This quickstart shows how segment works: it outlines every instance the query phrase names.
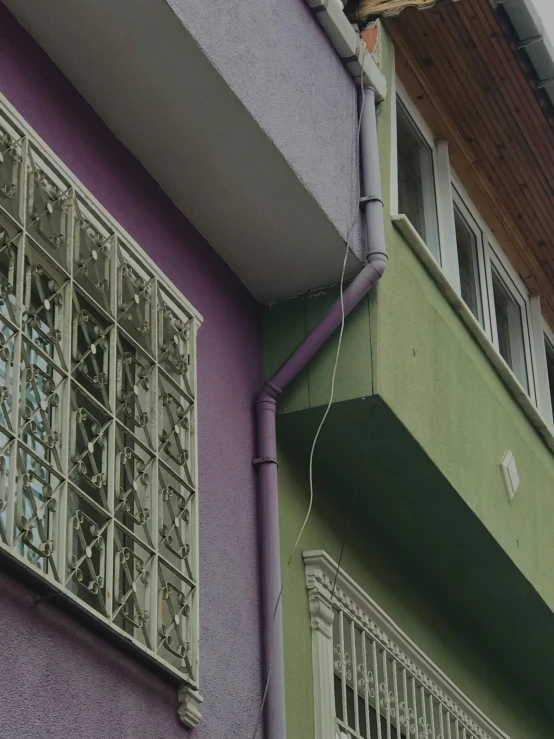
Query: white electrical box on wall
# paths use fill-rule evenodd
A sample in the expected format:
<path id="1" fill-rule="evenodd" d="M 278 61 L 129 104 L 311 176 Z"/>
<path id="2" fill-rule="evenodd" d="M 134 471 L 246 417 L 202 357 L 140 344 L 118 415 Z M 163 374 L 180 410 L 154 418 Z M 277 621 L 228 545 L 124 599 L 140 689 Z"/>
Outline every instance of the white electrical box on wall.
<path id="1" fill-rule="evenodd" d="M 500 463 L 500 467 L 506 492 L 509 501 L 511 501 L 515 495 L 520 483 L 520 480 L 514 456 L 510 450 L 507 450 L 504 455 Z"/>

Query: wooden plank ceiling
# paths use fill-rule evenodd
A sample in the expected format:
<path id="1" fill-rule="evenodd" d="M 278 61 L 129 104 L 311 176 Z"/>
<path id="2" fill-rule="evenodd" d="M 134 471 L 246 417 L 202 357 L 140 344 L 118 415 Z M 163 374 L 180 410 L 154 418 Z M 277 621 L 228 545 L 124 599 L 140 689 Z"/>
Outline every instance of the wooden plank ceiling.
<path id="1" fill-rule="evenodd" d="M 429 10 L 406 9 L 398 18 L 386 22 L 397 49 L 397 73 L 438 137 L 449 140 L 451 156 L 456 171 L 486 221 L 516 267 L 532 293 L 541 295 L 548 320 L 554 327 L 554 130 L 524 63 L 517 53 L 509 31 L 485 0 L 462 0 L 456 3 L 444 2 Z"/>

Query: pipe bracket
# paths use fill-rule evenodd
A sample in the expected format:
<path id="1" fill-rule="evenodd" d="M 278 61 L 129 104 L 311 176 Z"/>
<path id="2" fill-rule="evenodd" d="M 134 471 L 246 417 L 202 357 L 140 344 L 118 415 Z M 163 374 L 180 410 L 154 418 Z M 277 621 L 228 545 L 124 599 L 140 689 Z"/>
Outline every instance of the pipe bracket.
<path id="1" fill-rule="evenodd" d="M 373 196 L 364 196 L 359 199 L 359 205 L 363 205 L 367 204 L 371 202 L 377 202 L 384 206 L 383 200 L 381 198 Z"/>
<path id="2" fill-rule="evenodd" d="M 268 456 L 264 457 L 253 458 L 252 462 L 253 466 L 258 466 L 264 464 L 274 464 L 278 467 L 278 462 L 276 458 Z"/>

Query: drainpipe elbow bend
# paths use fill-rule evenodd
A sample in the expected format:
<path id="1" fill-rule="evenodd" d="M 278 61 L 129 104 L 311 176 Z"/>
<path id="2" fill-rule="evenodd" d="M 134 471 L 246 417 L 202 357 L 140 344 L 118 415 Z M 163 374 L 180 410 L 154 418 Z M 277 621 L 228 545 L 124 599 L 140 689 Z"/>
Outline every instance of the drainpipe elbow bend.
<path id="1" fill-rule="evenodd" d="M 372 266 L 374 270 L 378 273 L 378 280 L 382 277 L 386 269 L 388 262 L 388 254 L 384 251 L 373 251 L 368 257 L 367 264 Z"/>
<path id="2" fill-rule="evenodd" d="M 262 405 L 272 405 L 276 408 L 276 400 L 281 394 L 283 389 L 270 380 L 265 382 L 256 397 L 255 402 L 256 409 L 259 411 Z"/>

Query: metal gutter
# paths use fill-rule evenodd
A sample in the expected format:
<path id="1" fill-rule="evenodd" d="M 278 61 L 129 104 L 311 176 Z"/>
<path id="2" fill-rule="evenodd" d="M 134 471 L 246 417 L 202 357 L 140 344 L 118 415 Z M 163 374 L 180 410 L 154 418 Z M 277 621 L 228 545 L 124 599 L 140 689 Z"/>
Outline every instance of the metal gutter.
<path id="1" fill-rule="evenodd" d="M 339 55 L 345 66 L 358 83 L 363 74 L 363 85 L 374 88 L 376 101 L 380 103 L 386 98 L 387 90 L 387 84 L 386 79 L 371 54 L 364 49 L 365 44 L 344 13 L 341 0 L 305 0 L 309 6 Z"/>
<path id="2" fill-rule="evenodd" d="M 546 32 L 539 13 L 532 0 L 491 0 L 493 8 L 499 10 L 506 15 L 518 39 L 517 45 L 519 50 L 524 51 L 536 73 L 538 88 L 543 90 L 554 107 L 554 45 L 548 36 Z"/>
<path id="3" fill-rule="evenodd" d="M 257 458 L 253 461 L 258 471 L 258 490 L 262 607 L 262 624 L 266 694 L 264 712 L 266 739 L 286 739 L 285 689 L 281 590 L 282 589 L 278 494 L 276 420 L 277 398 L 340 325 L 343 320 L 375 285 L 384 273 L 387 261 L 377 134 L 376 108 L 377 92 L 369 86 L 365 91 L 366 99 L 361 113 L 360 142 L 360 157 L 364 195 L 359 204 L 364 208 L 368 249 L 367 264 L 344 291 L 342 299 L 337 301 L 320 323 L 306 338 L 276 373 L 262 387 L 255 402 L 257 445 Z"/>

